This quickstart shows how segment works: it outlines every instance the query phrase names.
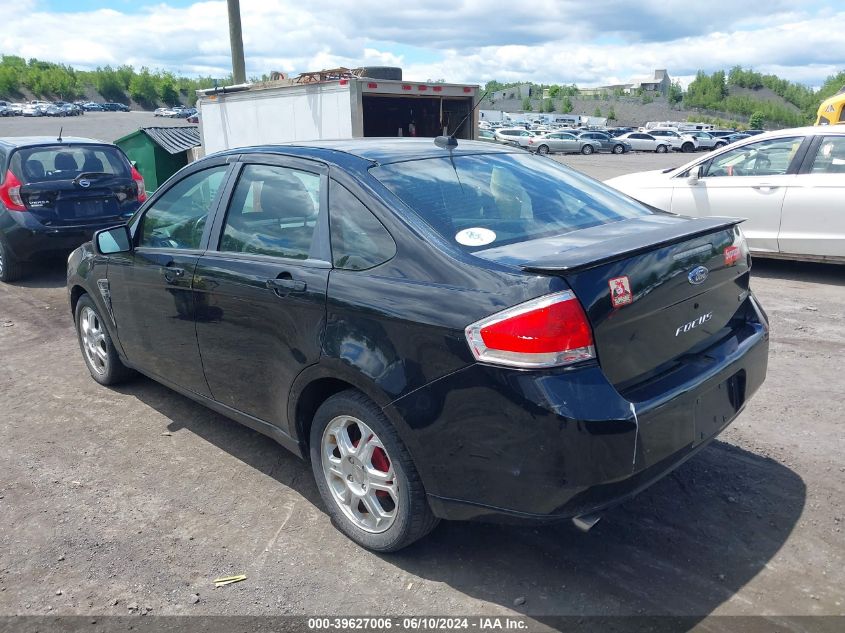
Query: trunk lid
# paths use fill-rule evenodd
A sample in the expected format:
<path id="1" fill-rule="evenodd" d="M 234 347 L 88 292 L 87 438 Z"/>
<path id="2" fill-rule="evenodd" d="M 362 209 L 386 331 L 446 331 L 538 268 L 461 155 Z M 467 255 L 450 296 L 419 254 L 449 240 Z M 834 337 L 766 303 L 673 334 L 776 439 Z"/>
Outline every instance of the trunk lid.
<path id="1" fill-rule="evenodd" d="M 551 238 L 533 240 L 474 253 L 488 260 L 518 266 L 528 271 L 563 277 L 580 301 L 592 326 L 599 361 L 609 380 L 621 391 L 662 373 L 721 335 L 749 293 L 749 261 L 744 250 L 736 261 L 728 264 L 724 249 L 733 249 L 739 244 L 738 219 L 720 218 L 693 218 L 656 214 L 594 227 Z M 616 300 L 611 299 L 612 288 L 617 292 Z"/>

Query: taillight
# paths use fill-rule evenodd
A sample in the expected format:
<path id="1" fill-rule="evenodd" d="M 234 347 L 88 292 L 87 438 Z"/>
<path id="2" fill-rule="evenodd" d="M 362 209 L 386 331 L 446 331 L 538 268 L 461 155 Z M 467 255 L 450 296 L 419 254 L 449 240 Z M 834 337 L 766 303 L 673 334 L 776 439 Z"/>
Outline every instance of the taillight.
<path id="1" fill-rule="evenodd" d="M 540 368 L 560 366 L 595 358 L 595 350 L 591 328 L 580 304 L 572 291 L 563 291 L 532 300 L 487 317 L 467 327 L 465 333 L 470 349 L 477 360 L 502 365 L 524 368 Z"/>
<path id="2" fill-rule="evenodd" d="M 137 196 L 138 202 L 144 202 L 147 197 L 145 189 L 145 183 L 143 178 L 134 166 L 131 169 L 131 175 L 137 186 Z"/>
<path id="3" fill-rule="evenodd" d="M 13 173 L 11 170 L 8 170 L 4 181 L 0 188 L 0 199 L 9 211 L 25 211 L 27 210 L 21 198 L 20 191 L 22 184 Z"/>

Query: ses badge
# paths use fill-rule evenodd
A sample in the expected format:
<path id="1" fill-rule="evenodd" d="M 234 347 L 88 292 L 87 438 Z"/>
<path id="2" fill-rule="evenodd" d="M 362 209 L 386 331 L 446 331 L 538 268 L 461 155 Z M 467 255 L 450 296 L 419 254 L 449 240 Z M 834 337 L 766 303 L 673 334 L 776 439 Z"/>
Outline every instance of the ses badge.
<path id="1" fill-rule="evenodd" d="M 630 286 L 630 282 L 628 276 L 621 276 L 609 280 L 609 285 L 612 305 L 615 309 L 632 303 L 633 297 Z"/>

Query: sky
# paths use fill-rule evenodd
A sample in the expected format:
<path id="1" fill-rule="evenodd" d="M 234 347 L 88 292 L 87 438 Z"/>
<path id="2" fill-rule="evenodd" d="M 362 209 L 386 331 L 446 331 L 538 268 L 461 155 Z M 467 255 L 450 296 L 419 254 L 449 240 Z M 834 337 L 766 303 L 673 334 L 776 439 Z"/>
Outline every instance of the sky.
<path id="1" fill-rule="evenodd" d="M 240 0 L 248 78 L 275 70 L 290 73 L 341 66 L 382 65 L 401 66 L 407 80 L 484 83 L 490 80 L 577 84 L 582 87 L 621 83 L 663 68 L 686 85 L 699 69 L 711 72 L 739 64 L 815 87 L 845 67 L 845 3 L 822 0 L 747 2 L 740 0 L 679 1 L 673 0 L 408 0 L 388 3 L 384 0 L 308 1 Z M 81 69 L 123 64 L 172 71 L 178 74 L 224 76 L 230 71 L 226 0 L 0 0 L 0 52 L 68 64 Z"/>

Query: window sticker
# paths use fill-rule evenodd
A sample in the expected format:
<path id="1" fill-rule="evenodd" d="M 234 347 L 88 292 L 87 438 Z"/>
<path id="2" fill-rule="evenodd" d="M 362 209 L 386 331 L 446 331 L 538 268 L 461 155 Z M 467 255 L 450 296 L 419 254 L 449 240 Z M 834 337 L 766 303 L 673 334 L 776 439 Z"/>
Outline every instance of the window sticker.
<path id="1" fill-rule="evenodd" d="M 475 227 L 461 230 L 455 235 L 455 239 L 459 244 L 467 246 L 481 246 L 489 244 L 496 240 L 496 233 L 486 228 Z"/>

